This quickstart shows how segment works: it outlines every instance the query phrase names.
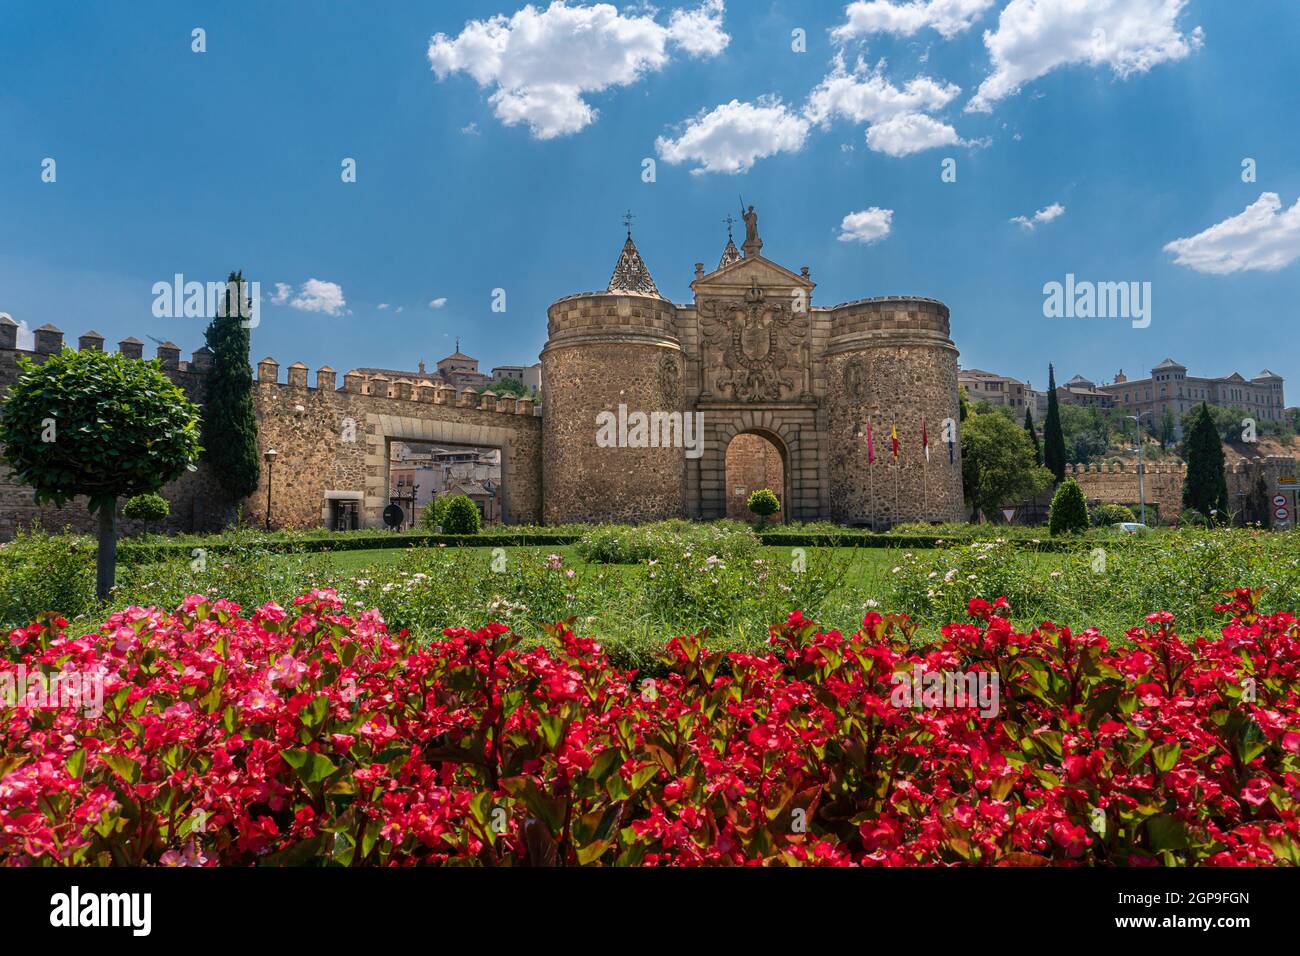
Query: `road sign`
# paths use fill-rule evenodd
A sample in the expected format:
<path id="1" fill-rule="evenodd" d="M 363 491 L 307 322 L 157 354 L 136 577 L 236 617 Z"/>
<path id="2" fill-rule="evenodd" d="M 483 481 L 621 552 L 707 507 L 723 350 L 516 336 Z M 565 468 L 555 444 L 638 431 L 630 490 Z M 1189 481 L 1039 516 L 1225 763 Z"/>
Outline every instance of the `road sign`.
<path id="1" fill-rule="evenodd" d="M 1004 516 L 1008 524 L 1011 524 L 1017 510 L 1013 507 L 1001 509 Z"/>
<path id="2" fill-rule="evenodd" d="M 1277 507 L 1284 507 L 1287 503 L 1287 498 L 1281 494 L 1273 496 L 1272 501 L 1273 505 Z"/>
<path id="3" fill-rule="evenodd" d="M 1300 482 L 1295 475 L 1283 475 L 1278 478 L 1278 487 L 1293 488 L 1300 486 Z"/>
<path id="4" fill-rule="evenodd" d="M 1279 521 L 1287 521 L 1289 518 L 1289 510 L 1284 507 L 1277 507 L 1274 512 L 1275 518 Z"/>
<path id="5" fill-rule="evenodd" d="M 403 509 L 396 504 L 391 504 L 383 510 L 383 520 L 386 525 L 391 528 L 395 528 L 400 527 L 405 517 Z"/>

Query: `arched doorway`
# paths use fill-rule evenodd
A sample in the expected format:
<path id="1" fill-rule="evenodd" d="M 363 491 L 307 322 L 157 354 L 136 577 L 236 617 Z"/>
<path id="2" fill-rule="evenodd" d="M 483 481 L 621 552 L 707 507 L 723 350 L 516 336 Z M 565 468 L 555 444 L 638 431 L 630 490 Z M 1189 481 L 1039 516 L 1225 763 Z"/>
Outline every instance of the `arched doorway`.
<path id="1" fill-rule="evenodd" d="M 785 456 L 780 446 L 764 435 L 754 432 L 746 432 L 737 435 L 728 443 L 725 454 L 726 517 L 744 521 L 754 520 L 747 506 L 748 498 L 754 491 L 765 488 L 774 492 L 781 503 L 781 509 L 771 520 L 787 521 L 786 469 Z"/>

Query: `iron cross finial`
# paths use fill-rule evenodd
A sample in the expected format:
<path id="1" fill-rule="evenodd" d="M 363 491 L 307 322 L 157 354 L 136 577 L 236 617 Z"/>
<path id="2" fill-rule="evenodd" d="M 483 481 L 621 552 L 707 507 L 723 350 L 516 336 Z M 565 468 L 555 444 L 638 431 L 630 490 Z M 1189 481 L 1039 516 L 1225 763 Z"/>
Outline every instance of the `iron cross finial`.
<path id="1" fill-rule="evenodd" d="M 723 221 L 728 225 L 728 234 L 729 240 L 733 238 L 733 232 L 732 228 L 736 220 L 729 214 Z"/>
<path id="2" fill-rule="evenodd" d="M 622 221 L 626 228 L 629 238 L 631 234 L 631 227 L 632 221 L 636 216 L 629 210 L 622 216 Z"/>

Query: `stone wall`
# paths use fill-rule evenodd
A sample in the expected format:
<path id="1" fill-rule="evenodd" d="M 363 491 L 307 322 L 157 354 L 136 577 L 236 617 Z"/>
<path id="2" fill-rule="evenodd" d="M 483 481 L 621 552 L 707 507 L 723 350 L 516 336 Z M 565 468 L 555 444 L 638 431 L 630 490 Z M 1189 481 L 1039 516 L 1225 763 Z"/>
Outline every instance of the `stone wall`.
<path id="1" fill-rule="evenodd" d="M 267 358 L 258 365 L 254 396 L 261 452 L 272 447 L 278 454 L 272 469 L 271 527 L 312 527 L 329 519 L 331 499 L 360 501 L 362 526 L 382 527 L 382 510 L 388 503 L 388 443 L 394 439 L 495 447 L 502 449 L 502 513 L 505 523 L 541 523 L 542 422 L 531 401 L 430 384 L 371 380 L 370 391 L 382 388 L 384 394 L 362 394 L 361 376 L 346 376 L 342 388 L 336 388 L 336 373 L 326 366 L 316 373 L 316 387 L 308 387 L 309 370 L 300 364 L 291 365 L 281 383 L 278 363 Z M 171 506 L 171 517 L 150 529 L 170 531 L 219 530 L 227 524 L 237 506 L 223 498 L 205 462 L 200 461 L 195 472 L 189 472 L 160 490 Z M 93 533 L 98 525 L 79 498 L 60 508 L 35 505 L 31 489 L 18 484 L 5 468 L 0 476 L 0 540 L 9 540 L 18 529 L 36 524 L 47 530 Z M 210 354 L 203 348 L 181 363 L 178 348 L 166 344 L 157 349 L 165 373 L 200 407 L 204 402 Z M 25 356 L 39 363 L 63 346 L 62 333 L 46 327 L 33 353 L 13 348 L 13 326 L 0 325 L 0 392 L 7 390 L 19 373 L 18 359 Z M 246 519 L 260 526 L 266 519 L 268 469 L 264 462 L 258 490 L 241 504 Z M 127 338 L 118 349 L 129 357 L 142 358 L 142 344 Z M 80 348 L 102 348 L 102 338 L 82 336 Z M 125 520 L 121 526 L 126 533 L 141 530 Z"/>
<path id="2" fill-rule="evenodd" d="M 829 467 L 831 489 L 826 517 L 841 523 L 886 528 L 905 521 L 959 521 L 965 518 L 961 477 L 960 440 L 953 441 L 951 462 L 945 436 L 945 419 L 955 423 L 959 416 L 956 350 L 949 338 L 948 308 L 935 300 L 888 298 L 849 303 L 832 311 L 834 335 L 827 354 L 826 428 L 831 449 Z M 897 429 L 900 451 L 896 462 L 892 456 L 891 429 Z M 868 422 L 874 447 L 874 462 L 868 465 Z M 931 446 L 928 460 L 923 452 L 923 430 Z"/>
<path id="3" fill-rule="evenodd" d="M 1131 507 L 1136 516 L 1140 499 L 1136 466 L 1108 462 L 1091 464 L 1071 464 L 1066 473 L 1077 481 L 1089 502 L 1118 503 Z M 1270 455 L 1255 462 L 1233 461 L 1226 466 L 1229 510 L 1235 513 L 1244 512 L 1244 498 L 1252 493 L 1262 470 L 1271 495 L 1277 490 L 1279 477 L 1296 475 L 1296 459 Z M 1170 463 L 1150 462 L 1145 465 L 1145 499 L 1148 505 L 1158 505 L 1159 523 L 1171 524 L 1183 511 L 1182 494 L 1186 476 L 1186 465 L 1180 462 Z M 1156 524 L 1154 516 L 1148 515 L 1148 524 Z M 1291 492 L 1286 495 L 1294 503 Z"/>
<path id="4" fill-rule="evenodd" d="M 672 333 L 673 306 L 664 300 L 640 295 L 592 294 L 561 299 L 549 309 L 549 339 L 541 357 L 545 383 L 544 519 L 547 524 L 590 521 L 642 522 L 684 516 L 685 449 L 681 447 L 602 447 L 597 443 L 597 419 L 603 412 L 617 416 L 622 405 L 626 414 L 681 411 L 682 354 Z"/>
<path id="5" fill-rule="evenodd" d="M 748 497 L 755 491 L 765 488 L 774 491 L 783 508 L 773 519 L 782 520 L 787 509 L 784 487 L 784 460 L 778 448 L 771 442 L 756 433 L 743 433 L 732 439 L 725 452 L 727 511 L 728 518 L 744 521 L 754 520 L 748 508 Z"/>
<path id="6" fill-rule="evenodd" d="M 363 394 L 360 375 L 347 375 L 342 388 L 336 388 L 336 373 L 326 366 L 316 373 L 316 387 L 308 387 L 308 369 L 301 365 L 290 366 L 286 382 L 279 381 L 278 364 L 268 359 L 259 363 L 255 397 L 261 449 L 273 448 L 278 454 L 270 473 L 272 526 L 310 528 L 328 520 L 331 500 L 360 500 L 363 527 L 382 527 L 382 510 L 389 504 L 388 444 L 395 440 L 496 447 L 502 450 L 502 515 L 504 523 L 541 523 L 541 422 L 530 399 L 498 398 L 489 389 L 481 393 L 428 383 L 390 382 L 380 376 L 369 380 L 370 394 Z M 266 510 L 268 470 L 264 467 L 259 488 L 246 504 L 253 521 L 263 522 Z"/>

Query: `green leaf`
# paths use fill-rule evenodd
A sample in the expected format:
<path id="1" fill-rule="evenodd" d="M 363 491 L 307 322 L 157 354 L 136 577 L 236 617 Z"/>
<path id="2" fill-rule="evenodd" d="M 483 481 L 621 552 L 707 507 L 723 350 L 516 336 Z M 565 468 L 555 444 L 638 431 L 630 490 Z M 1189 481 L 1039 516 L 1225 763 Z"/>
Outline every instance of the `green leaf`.
<path id="1" fill-rule="evenodd" d="M 66 766 L 69 773 L 73 778 L 81 778 L 86 762 L 86 752 L 84 748 L 75 751 L 70 755 L 67 761 Z"/>
<path id="2" fill-rule="evenodd" d="M 140 777 L 140 767 L 137 762 L 123 755 L 113 754 L 101 754 L 100 759 L 107 765 L 120 777 L 129 784 L 134 784 L 138 782 Z"/>
<path id="3" fill-rule="evenodd" d="M 1162 772 L 1168 772 L 1175 766 L 1181 753 L 1181 744 L 1177 742 L 1171 742 L 1153 748 L 1151 753 L 1156 768 Z"/>
<path id="4" fill-rule="evenodd" d="M 316 784 L 322 782 L 338 770 L 337 766 L 326 757 L 318 753 L 302 749 L 281 750 L 281 756 L 297 773 L 300 779 L 307 784 Z"/>
<path id="5" fill-rule="evenodd" d="M 1149 818 L 1146 822 L 1148 833 L 1153 849 L 1159 851 L 1185 849 L 1188 847 L 1188 838 L 1185 825 L 1174 817 L 1164 814 Z"/>

